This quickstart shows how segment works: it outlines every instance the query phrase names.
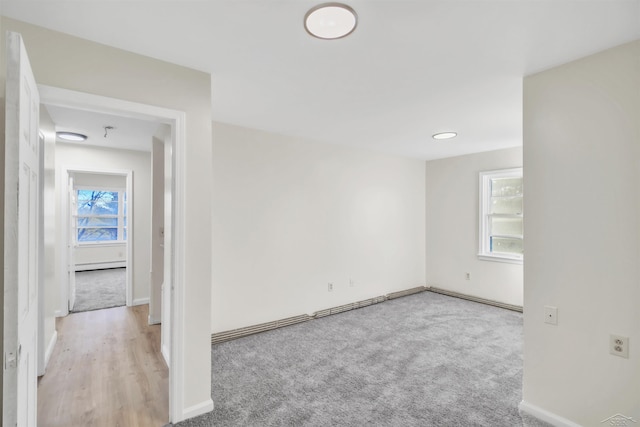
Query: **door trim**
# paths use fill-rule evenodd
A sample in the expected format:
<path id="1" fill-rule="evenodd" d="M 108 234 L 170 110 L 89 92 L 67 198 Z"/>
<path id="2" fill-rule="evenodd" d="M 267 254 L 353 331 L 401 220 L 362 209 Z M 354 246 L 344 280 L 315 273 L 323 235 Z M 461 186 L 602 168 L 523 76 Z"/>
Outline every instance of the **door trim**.
<path id="1" fill-rule="evenodd" d="M 133 170 L 106 169 L 69 166 L 63 166 L 60 178 L 62 181 L 59 188 L 67 188 L 68 185 L 64 186 L 69 180 L 71 174 L 78 173 L 125 176 L 126 178 L 126 188 L 128 208 L 128 238 L 126 242 L 126 248 L 127 254 L 125 263 L 126 267 L 126 306 L 132 306 L 133 304 L 133 251 L 134 222 L 135 214 L 134 206 L 135 194 L 133 194 Z M 70 200 L 70 195 L 68 191 L 62 191 L 62 214 L 60 220 L 67 239 L 70 239 L 69 218 L 73 213 L 69 212 Z M 63 284 L 61 288 L 61 301 L 69 301 L 69 282 L 65 280 L 68 263 L 67 256 L 63 256 L 60 265 L 65 267 L 65 271 L 60 271 L 60 283 Z M 59 311 L 65 316 L 68 314 L 68 305 L 64 304 Z M 67 242 L 65 244 L 72 244 L 73 242 Z M 66 281 L 67 286 L 63 286 Z"/>
<path id="2" fill-rule="evenodd" d="M 184 293 L 185 273 L 184 269 L 185 247 L 185 216 L 186 210 L 184 202 L 185 184 L 185 167 L 186 113 L 181 111 L 59 88 L 39 84 L 41 103 L 46 104 L 148 120 L 154 120 L 171 126 L 172 142 L 172 215 L 171 221 L 172 245 L 171 273 L 170 330 L 169 399 L 169 421 L 176 422 L 185 419 L 184 397 L 185 385 L 184 371 L 185 355 L 183 330 L 185 330 L 184 319 Z"/>

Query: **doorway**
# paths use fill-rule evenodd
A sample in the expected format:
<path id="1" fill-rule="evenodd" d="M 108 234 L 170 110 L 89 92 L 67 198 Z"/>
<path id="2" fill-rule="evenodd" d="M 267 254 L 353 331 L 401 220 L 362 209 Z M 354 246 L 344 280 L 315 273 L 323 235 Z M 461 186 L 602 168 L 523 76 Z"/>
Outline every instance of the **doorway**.
<path id="1" fill-rule="evenodd" d="M 182 266 L 174 260 L 184 251 L 180 241 L 172 238 L 184 228 L 182 212 L 176 209 L 176 205 L 181 199 L 181 185 L 183 169 L 181 165 L 184 140 L 184 113 L 171 110 L 44 86 L 40 86 L 41 102 L 46 105 L 51 105 L 102 113 L 122 115 L 129 118 L 153 121 L 159 124 L 164 124 L 169 131 L 165 141 L 165 150 L 168 162 L 163 182 L 168 186 L 164 191 L 166 198 L 164 205 L 164 225 L 162 229 L 164 253 L 163 273 L 165 293 L 158 289 L 153 290 L 162 293 L 162 352 L 169 368 L 169 416 L 171 421 L 181 417 L 183 409 L 182 394 L 182 341 L 174 338 L 176 331 L 180 329 L 183 322 L 181 306 L 175 303 L 176 298 L 182 299 L 183 290 L 181 281 L 175 279 L 182 277 L 179 270 Z M 62 315 L 68 313 L 69 288 L 64 273 L 68 274 L 69 257 L 67 253 L 58 263 L 60 273 L 59 277 L 64 284 L 60 289 L 59 308 L 55 314 Z M 127 296 L 132 305 L 143 303 L 131 289 Z M 77 172 L 78 168 L 69 167 L 67 171 Z M 127 262 L 131 262 L 132 256 L 127 256 Z M 131 244 L 127 252 L 131 252 Z"/>
<path id="2" fill-rule="evenodd" d="M 70 228 L 66 235 L 69 240 L 64 247 L 69 249 L 70 266 L 69 277 L 70 292 L 69 311 L 73 313 L 130 305 L 132 292 L 132 267 L 129 263 L 131 259 L 129 252 L 134 235 L 133 224 L 129 219 L 133 217 L 132 171 L 122 172 L 102 170 L 94 170 L 82 171 L 65 169 L 68 180 L 69 217 L 64 221 Z"/>

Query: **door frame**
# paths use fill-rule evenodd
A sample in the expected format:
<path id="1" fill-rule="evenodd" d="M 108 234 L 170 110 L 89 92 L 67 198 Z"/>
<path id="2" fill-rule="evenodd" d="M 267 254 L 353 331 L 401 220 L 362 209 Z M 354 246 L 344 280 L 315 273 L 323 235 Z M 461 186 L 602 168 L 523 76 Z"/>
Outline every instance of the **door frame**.
<path id="1" fill-rule="evenodd" d="M 41 104 L 51 105 L 154 121 L 171 126 L 171 164 L 172 168 L 170 228 L 171 240 L 171 261 L 169 267 L 172 275 L 164 278 L 171 287 L 169 332 L 170 336 L 169 385 L 169 421 L 174 422 L 183 420 L 185 415 L 184 400 L 184 373 L 185 353 L 183 332 L 184 328 L 184 295 L 185 273 L 184 269 L 185 247 L 185 174 L 186 112 L 97 95 L 42 85 L 38 85 Z"/>
<path id="2" fill-rule="evenodd" d="M 133 257 L 134 215 L 133 170 L 104 169 L 69 166 L 63 166 L 60 175 L 61 182 L 58 188 L 63 189 L 69 187 L 69 178 L 74 173 L 79 173 L 122 176 L 126 177 L 127 207 L 127 227 L 126 254 L 126 306 L 133 306 L 133 282 L 132 269 L 134 257 Z M 65 316 L 69 313 L 68 305 L 70 290 L 70 281 L 68 280 L 67 271 L 70 265 L 68 258 L 67 251 L 62 251 L 62 255 L 60 262 L 60 299 L 61 303 L 67 300 L 67 305 L 61 305 L 60 315 Z M 60 226 L 66 238 L 65 245 L 65 249 L 75 242 L 69 241 L 71 237 L 70 223 L 69 219 L 73 213 L 69 211 L 70 205 L 70 196 L 69 191 L 62 191 Z M 67 310 L 63 310 L 66 306 Z"/>

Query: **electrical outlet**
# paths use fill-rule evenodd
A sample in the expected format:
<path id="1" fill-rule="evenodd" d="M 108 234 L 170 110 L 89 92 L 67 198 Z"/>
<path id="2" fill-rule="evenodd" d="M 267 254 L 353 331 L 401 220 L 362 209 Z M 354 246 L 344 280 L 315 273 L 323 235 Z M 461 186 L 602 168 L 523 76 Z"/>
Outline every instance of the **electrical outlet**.
<path id="1" fill-rule="evenodd" d="M 610 354 L 618 356 L 625 358 L 629 358 L 629 339 L 630 338 L 611 334 L 609 341 L 609 350 Z"/>
<path id="2" fill-rule="evenodd" d="M 558 320 L 557 319 L 557 307 L 549 306 L 545 306 L 544 309 L 545 323 L 551 324 L 553 325 L 557 325 Z"/>
<path id="3" fill-rule="evenodd" d="M 333 283 L 328 283 L 328 291 L 331 292 L 333 291 Z"/>
<path id="4" fill-rule="evenodd" d="M 468 272 L 466 273 L 465 274 L 465 278 L 466 280 L 470 280 L 470 273 Z"/>

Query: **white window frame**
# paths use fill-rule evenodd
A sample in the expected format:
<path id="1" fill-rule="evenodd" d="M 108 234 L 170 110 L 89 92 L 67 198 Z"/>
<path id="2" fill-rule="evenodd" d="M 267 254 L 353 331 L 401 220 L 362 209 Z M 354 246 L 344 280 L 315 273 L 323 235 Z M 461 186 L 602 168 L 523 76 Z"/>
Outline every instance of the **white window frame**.
<path id="1" fill-rule="evenodd" d="M 73 190 L 76 194 L 79 190 L 91 191 L 95 190 L 109 192 L 118 192 L 118 215 L 94 215 L 94 217 L 113 218 L 117 218 L 118 220 L 117 232 L 118 240 L 92 241 L 78 241 L 78 219 L 80 215 L 78 215 L 78 208 L 76 205 L 76 211 L 72 213 L 74 220 L 74 239 L 77 246 L 115 246 L 125 244 L 127 240 L 119 237 L 125 236 L 123 235 L 126 228 L 128 237 L 128 226 L 125 226 L 125 220 L 124 209 L 125 203 L 128 203 L 128 194 L 126 201 L 125 199 L 126 189 L 120 188 L 103 187 L 97 186 L 75 186 Z M 97 228 L 115 228 L 113 227 L 94 227 Z M 73 196 L 77 199 L 77 194 Z M 87 217 L 89 216 L 83 215 L 81 217 Z M 93 228 L 91 227 L 82 227 L 85 228 Z"/>
<path id="2" fill-rule="evenodd" d="M 478 258 L 482 260 L 522 264 L 524 259 L 524 255 L 497 253 L 492 252 L 490 248 L 490 225 L 489 221 L 491 209 L 491 180 L 499 178 L 523 178 L 523 167 L 514 168 L 479 172 L 479 247 Z M 507 236 L 509 237 L 525 239 L 523 236 Z M 515 216 L 523 218 L 524 214 L 522 213 Z"/>

